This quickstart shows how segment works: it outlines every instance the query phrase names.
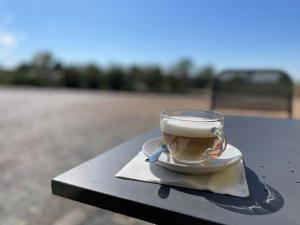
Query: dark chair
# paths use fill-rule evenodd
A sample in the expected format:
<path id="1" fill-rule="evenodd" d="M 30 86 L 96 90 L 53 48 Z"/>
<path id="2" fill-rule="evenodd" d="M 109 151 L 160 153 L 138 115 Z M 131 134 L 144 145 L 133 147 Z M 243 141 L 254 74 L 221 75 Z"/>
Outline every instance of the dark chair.
<path id="1" fill-rule="evenodd" d="M 226 70 L 214 79 L 212 91 L 212 97 L 211 106 L 212 110 L 216 110 L 218 108 L 243 109 L 247 109 L 267 111 L 276 111 L 287 112 L 290 119 L 292 116 L 293 82 L 287 73 L 279 70 Z"/>

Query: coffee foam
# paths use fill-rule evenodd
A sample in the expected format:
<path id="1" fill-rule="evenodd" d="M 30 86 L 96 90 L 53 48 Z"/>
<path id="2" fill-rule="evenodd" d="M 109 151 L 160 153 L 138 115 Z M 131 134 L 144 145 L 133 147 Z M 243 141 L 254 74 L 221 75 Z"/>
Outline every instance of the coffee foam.
<path id="1" fill-rule="evenodd" d="M 174 135 L 188 137 L 211 137 L 216 136 L 210 130 L 214 127 L 218 128 L 222 128 L 222 124 L 219 122 L 205 122 L 205 118 L 196 117 L 176 116 L 178 117 L 166 118 L 162 118 L 160 123 L 161 129 L 162 132 Z"/>

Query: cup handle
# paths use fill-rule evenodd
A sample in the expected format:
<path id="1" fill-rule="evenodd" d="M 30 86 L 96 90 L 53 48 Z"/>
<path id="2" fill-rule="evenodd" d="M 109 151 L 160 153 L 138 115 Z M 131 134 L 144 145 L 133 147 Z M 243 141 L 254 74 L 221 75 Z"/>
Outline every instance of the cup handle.
<path id="1" fill-rule="evenodd" d="M 211 130 L 212 133 L 216 135 L 218 139 L 218 143 L 213 147 L 215 148 L 208 148 L 204 153 L 204 155 L 208 158 L 213 156 L 216 157 L 221 155 L 225 150 L 227 146 L 227 139 L 223 131 L 214 127 Z"/>

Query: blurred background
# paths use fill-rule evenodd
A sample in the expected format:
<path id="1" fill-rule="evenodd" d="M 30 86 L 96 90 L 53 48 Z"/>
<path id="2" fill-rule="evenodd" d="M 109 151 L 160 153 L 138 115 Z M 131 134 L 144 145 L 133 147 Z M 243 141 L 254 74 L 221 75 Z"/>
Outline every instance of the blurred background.
<path id="1" fill-rule="evenodd" d="M 111 224 L 147 224 L 145 222 L 57 197 L 51 195 L 50 180 L 61 173 L 147 130 L 158 126 L 158 115 L 161 110 L 173 108 L 210 109 L 213 81 L 223 69 L 279 69 L 288 73 L 294 83 L 292 109 L 294 118 L 300 118 L 300 68 L 299 64 L 300 52 L 300 32 L 298 28 L 300 19 L 300 2 L 295 0 L 281 1 L 239 1 L 235 0 L 221 1 L 157 1 L 130 0 L 126 1 L 106 0 L 101 1 L 39 0 L 18 1 L 14 0 L 0 0 L 0 191 L 0 224 L 10 225 L 45 224 L 66 225 Z M 282 115 L 254 110 L 234 110 L 225 113 L 261 116 L 282 117 Z"/>

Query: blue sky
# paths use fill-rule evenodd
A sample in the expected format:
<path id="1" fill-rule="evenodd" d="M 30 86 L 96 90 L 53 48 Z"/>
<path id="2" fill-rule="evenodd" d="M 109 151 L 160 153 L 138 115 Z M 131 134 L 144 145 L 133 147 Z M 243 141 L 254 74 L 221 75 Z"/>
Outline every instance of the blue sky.
<path id="1" fill-rule="evenodd" d="M 199 66 L 210 64 L 214 65 L 217 69 L 253 67 L 258 68 L 278 68 L 283 69 L 290 73 L 296 80 L 300 81 L 300 1 L 284 0 L 280 1 L 256 0 L 247 1 L 239 0 L 185 0 L 125 0 L 82 1 L 70 0 L 29 0 L 25 1 L 9 0 L 0 0 L 0 66 L 12 66 L 22 61 L 29 60 L 34 53 L 40 50 L 49 50 L 58 58 L 68 63 L 75 63 L 96 62 L 101 64 L 116 63 L 128 64 L 135 63 L 156 63 L 168 66 L 172 64 L 181 57 L 189 57 Z"/>

